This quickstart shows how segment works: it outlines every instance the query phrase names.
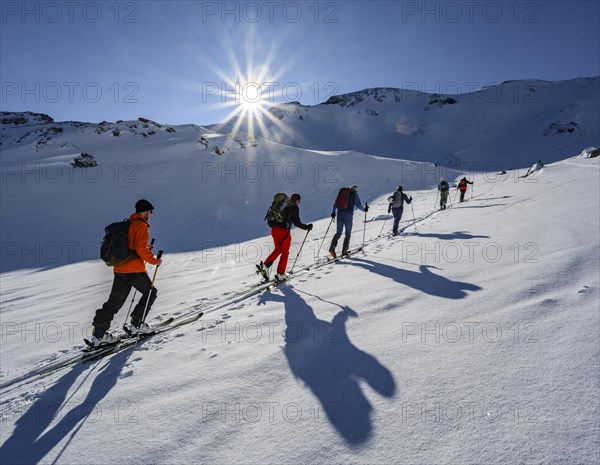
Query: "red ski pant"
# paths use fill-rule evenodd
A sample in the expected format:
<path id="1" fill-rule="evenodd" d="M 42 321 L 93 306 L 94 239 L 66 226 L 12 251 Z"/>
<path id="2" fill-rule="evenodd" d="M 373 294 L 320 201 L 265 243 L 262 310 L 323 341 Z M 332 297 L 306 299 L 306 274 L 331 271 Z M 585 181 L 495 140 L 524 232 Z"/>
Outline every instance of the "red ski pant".
<path id="1" fill-rule="evenodd" d="M 271 234 L 274 241 L 275 248 L 265 261 L 265 264 L 269 266 L 281 255 L 277 268 L 277 273 L 283 274 L 286 270 L 291 242 L 291 237 L 290 230 L 275 226 L 271 230 Z"/>

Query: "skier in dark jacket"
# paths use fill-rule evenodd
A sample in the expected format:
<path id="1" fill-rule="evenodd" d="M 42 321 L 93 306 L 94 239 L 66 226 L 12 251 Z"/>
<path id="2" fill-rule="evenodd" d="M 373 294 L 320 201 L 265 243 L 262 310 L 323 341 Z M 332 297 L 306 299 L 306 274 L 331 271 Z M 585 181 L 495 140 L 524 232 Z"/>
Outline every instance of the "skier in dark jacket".
<path id="1" fill-rule="evenodd" d="M 393 236 L 397 236 L 399 224 L 403 214 L 403 205 L 405 201 L 408 205 L 412 202 L 412 198 L 403 193 L 403 187 L 400 185 L 398 185 L 397 190 L 388 198 L 389 204 L 388 209 L 388 213 L 392 212 L 394 219 L 392 233 Z"/>
<path id="2" fill-rule="evenodd" d="M 299 216 L 299 205 L 301 201 L 301 196 L 297 193 L 293 193 L 290 197 L 289 201 L 282 211 L 283 221 L 279 222 L 273 223 L 271 227 L 271 233 L 275 247 L 273 251 L 265 260 L 256 265 L 259 272 L 268 280 L 268 270 L 277 258 L 281 255 L 277 268 L 277 272 L 275 276 L 275 281 L 283 281 L 287 279 L 286 270 L 291 242 L 291 235 L 290 230 L 293 225 L 304 230 L 311 231 L 313 227 L 312 223 L 308 224 L 302 223 Z"/>
<path id="3" fill-rule="evenodd" d="M 438 190 L 440 194 L 440 209 L 444 210 L 446 207 L 447 202 L 449 194 L 449 187 L 447 181 L 442 177 L 439 184 L 438 185 Z"/>
<path id="4" fill-rule="evenodd" d="M 143 199 L 135 204 L 136 212 L 129 217 L 131 224 L 128 231 L 128 246 L 130 251 L 135 251 L 131 260 L 114 267 L 114 280 L 108 300 L 97 310 L 93 321 L 92 342 L 95 347 L 116 343 L 120 339 L 108 332 L 114 316 L 124 304 L 133 286 L 142 296 L 131 314 L 131 323 L 128 327 L 130 334 L 148 334 L 153 332 L 152 328 L 144 322 L 145 317 L 144 310 L 148 313 L 157 295 L 157 291 L 146 272 L 146 262 L 157 266 L 161 266 L 162 260 L 155 257 L 151 251 L 152 247 L 149 243 L 149 220 L 153 213 L 154 208 L 151 203 Z"/>
<path id="5" fill-rule="evenodd" d="M 357 185 L 353 185 L 349 188 L 343 188 L 339 190 L 333 206 L 331 217 L 335 219 L 337 210 L 337 226 L 336 233 L 333 237 L 329 250 L 330 255 L 335 259 L 337 256 L 335 250 L 343 231 L 345 230 L 345 236 L 342 248 L 342 256 L 347 255 L 350 241 L 353 223 L 353 216 L 355 208 L 357 208 L 365 213 L 369 211 L 368 203 L 363 207 L 359 198 Z"/>
<path id="6" fill-rule="evenodd" d="M 464 197 L 467 190 L 467 184 L 473 184 L 473 182 L 468 181 L 466 177 L 464 177 L 459 181 L 457 189 L 460 190 L 460 202 L 464 202 Z"/>

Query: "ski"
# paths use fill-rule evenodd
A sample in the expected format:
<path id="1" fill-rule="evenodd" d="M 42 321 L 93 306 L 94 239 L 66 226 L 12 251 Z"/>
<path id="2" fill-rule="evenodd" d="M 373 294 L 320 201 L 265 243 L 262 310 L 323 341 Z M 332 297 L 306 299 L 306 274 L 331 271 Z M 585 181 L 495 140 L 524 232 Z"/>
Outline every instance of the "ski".
<path id="1" fill-rule="evenodd" d="M 66 367 L 82 363 L 90 362 L 121 351 L 137 343 L 139 338 L 135 337 L 123 337 L 116 343 L 95 348 L 87 347 L 80 352 L 61 361 L 58 361 L 35 370 L 33 370 L 18 377 L 0 384 L 0 390 L 17 383 L 39 376 L 46 375 Z M 156 331 L 146 337 L 141 337 L 140 340 L 146 339 L 197 320 L 203 316 L 204 312 L 195 312 L 191 315 L 182 317 L 176 320 L 171 317 L 166 320 L 155 325 Z M 88 346 L 92 341 L 84 341 Z"/>
<path id="2" fill-rule="evenodd" d="M 337 254 L 334 258 L 332 255 L 328 256 L 329 263 L 336 262 L 362 251 L 363 251 L 363 247 L 361 245 L 361 247 L 351 250 L 344 254 L 337 256 Z"/>

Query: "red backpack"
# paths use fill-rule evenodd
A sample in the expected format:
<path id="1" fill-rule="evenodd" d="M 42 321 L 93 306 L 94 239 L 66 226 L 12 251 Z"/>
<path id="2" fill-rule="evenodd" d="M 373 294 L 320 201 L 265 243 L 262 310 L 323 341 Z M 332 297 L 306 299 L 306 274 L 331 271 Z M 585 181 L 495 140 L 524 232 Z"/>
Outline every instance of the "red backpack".
<path id="1" fill-rule="evenodd" d="M 336 198 L 334 205 L 338 210 L 347 211 L 351 211 L 354 205 L 351 198 L 352 189 L 345 187 L 340 189 Z"/>

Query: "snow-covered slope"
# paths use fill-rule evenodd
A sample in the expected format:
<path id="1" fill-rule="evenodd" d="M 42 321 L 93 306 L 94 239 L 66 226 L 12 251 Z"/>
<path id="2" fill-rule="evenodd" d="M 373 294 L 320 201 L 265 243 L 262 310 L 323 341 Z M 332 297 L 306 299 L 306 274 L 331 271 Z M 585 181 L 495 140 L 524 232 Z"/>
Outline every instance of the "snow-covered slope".
<path id="1" fill-rule="evenodd" d="M 352 150 L 383 156 L 411 160 L 435 162 L 464 169 L 470 164 L 478 170 L 507 169 L 527 166 L 540 158 L 546 163 L 563 159 L 589 145 L 599 146 L 600 137 L 600 76 L 553 82 L 534 80 L 509 81 L 473 92 L 467 92 L 449 96 L 423 92 L 418 87 L 405 89 L 375 88 L 329 98 L 325 103 L 314 106 L 303 106 L 296 103 L 282 104 L 271 109 L 262 124 L 252 123 L 257 135 L 289 145 L 317 150 Z M 247 122 L 234 118 L 228 122 L 211 126 L 216 131 L 229 133 L 238 125 L 241 132 L 249 131 Z M 458 85 L 447 85 L 448 92 L 462 89 Z"/>
<path id="2" fill-rule="evenodd" d="M 306 274 L 281 287 L 203 316 L 203 320 L 98 362 L 64 370 L 2 391 L 1 457 L 3 463 L 218 463 L 409 463 L 413 464 L 510 463 L 596 464 L 599 459 L 599 286 L 599 158 L 573 158 L 547 166 L 525 179 L 515 172 L 475 177 L 474 196 L 460 205 L 452 192 L 453 208 L 432 213 L 436 198 L 434 189 L 410 190 L 417 222 L 405 236 L 377 238 L 385 223 L 389 231 L 385 195 L 375 199 L 365 231 L 365 253 Z M 83 262 L 50 270 L 14 272 L 2 275 L 2 380 L 12 378 L 55 353 L 74 351 L 94 312 L 109 292 L 110 272 L 97 263 Z M 210 254 L 203 252 L 170 254 L 158 274 L 159 297 L 152 312 L 153 321 L 194 308 L 207 308 L 251 282 L 254 257 L 241 253 L 271 240 L 264 237 Z M 316 222 L 310 240 L 318 245 L 330 223 L 327 217 Z M 362 244 L 362 214 L 356 214 L 353 245 Z M 303 252 L 299 266 L 313 262 L 315 255 Z M 413 210 L 406 209 L 404 225 L 413 220 Z M 294 229 L 294 244 L 298 245 L 304 234 Z M 374 183 L 374 167 L 364 177 Z"/>
<path id="3" fill-rule="evenodd" d="M 46 115 L 3 113 L 1 164 L 0 207 L 3 213 L 0 228 L 3 244 L 1 263 L 4 271 L 19 269 L 54 266 L 97 258 L 105 226 L 129 216 L 137 199 L 149 199 L 156 209 L 152 222 L 152 233 L 158 240 L 157 245 L 169 253 L 198 250 L 238 243 L 262 236 L 270 230 L 262 219 L 276 192 L 297 192 L 303 196 L 301 220 L 309 222 L 328 215 L 337 190 L 344 185 L 359 184 L 362 198 L 366 201 L 394 190 L 399 182 L 409 189 L 434 186 L 441 174 L 452 177 L 460 173 L 435 167 L 430 163 L 419 163 L 388 159 L 376 159 L 369 155 L 349 151 L 319 152 L 295 148 L 254 137 L 221 135 L 193 125 L 167 126 L 145 120 L 95 124 L 67 122 L 55 123 Z M 78 168 L 71 165 L 83 153 L 91 155 L 96 166 Z"/>

